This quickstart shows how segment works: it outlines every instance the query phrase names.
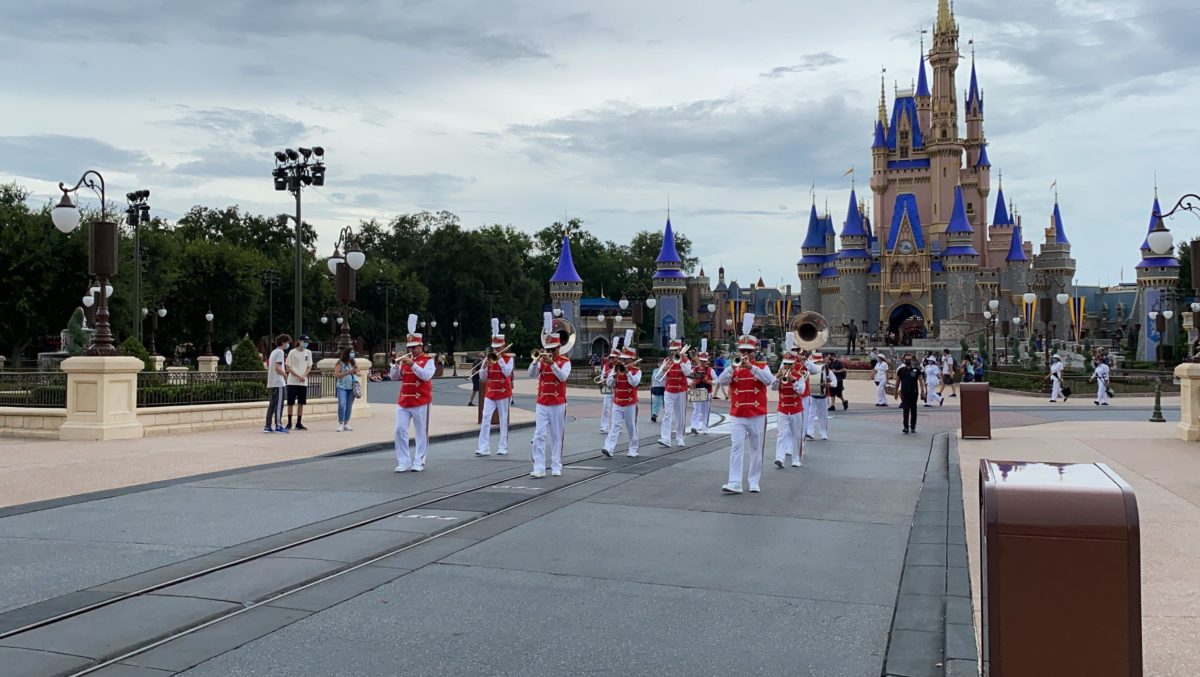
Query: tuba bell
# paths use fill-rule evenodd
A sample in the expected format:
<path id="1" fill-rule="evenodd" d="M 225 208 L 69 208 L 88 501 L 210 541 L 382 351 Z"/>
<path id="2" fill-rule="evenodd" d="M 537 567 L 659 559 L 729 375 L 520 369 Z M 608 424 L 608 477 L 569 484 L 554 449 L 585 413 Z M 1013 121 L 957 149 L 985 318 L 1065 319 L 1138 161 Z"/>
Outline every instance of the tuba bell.
<path id="1" fill-rule="evenodd" d="M 558 335 L 561 343 L 557 353 L 564 356 L 569 356 L 575 345 L 577 337 L 577 333 L 575 327 L 567 320 L 563 318 L 557 318 L 553 320 L 552 328 L 552 332 Z M 543 345 L 547 334 L 540 332 L 539 339 Z"/>
<path id="2" fill-rule="evenodd" d="M 819 349 L 829 341 L 829 332 L 827 320 L 819 313 L 808 311 L 798 314 L 793 318 L 788 329 L 796 333 L 796 348 L 811 351 Z"/>

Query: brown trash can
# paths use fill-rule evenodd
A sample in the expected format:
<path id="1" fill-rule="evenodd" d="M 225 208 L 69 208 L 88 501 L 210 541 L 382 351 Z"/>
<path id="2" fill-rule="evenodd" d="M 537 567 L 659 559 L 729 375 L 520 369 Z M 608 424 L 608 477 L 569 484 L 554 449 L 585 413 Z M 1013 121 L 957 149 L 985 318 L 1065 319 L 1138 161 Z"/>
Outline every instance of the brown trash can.
<path id="1" fill-rule="evenodd" d="M 1027 677 L 1046 676 L 1129 677 L 1142 675 L 1140 571 L 1140 531 L 1136 498 L 1130 486 L 1104 464 L 1058 464 L 991 461 L 980 461 L 982 656 L 985 677 Z"/>
<path id="2" fill-rule="evenodd" d="M 961 438 L 966 439 L 991 439 L 990 412 L 990 386 L 986 383 L 961 383 L 960 416 Z"/>

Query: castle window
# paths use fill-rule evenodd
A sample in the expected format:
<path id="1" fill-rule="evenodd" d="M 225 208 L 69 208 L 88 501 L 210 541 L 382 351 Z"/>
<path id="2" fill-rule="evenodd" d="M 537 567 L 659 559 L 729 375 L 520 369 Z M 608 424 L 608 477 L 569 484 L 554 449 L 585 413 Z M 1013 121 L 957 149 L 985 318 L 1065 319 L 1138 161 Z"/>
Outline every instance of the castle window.
<path id="1" fill-rule="evenodd" d="M 909 156 L 909 151 L 907 147 L 901 147 L 899 153 L 900 159 L 907 159 Z"/>
<path id="2" fill-rule="evenodd" d="M 968 213 L 972 213 L 974 212 L 973 203 L 969 202 L 968 201 L 966 209 Z"/>
<path id="3" fill-rule="evenodd" d="M 947 175 L 947 168 L 943 167 L 943 177 L 944 179 Z"/>

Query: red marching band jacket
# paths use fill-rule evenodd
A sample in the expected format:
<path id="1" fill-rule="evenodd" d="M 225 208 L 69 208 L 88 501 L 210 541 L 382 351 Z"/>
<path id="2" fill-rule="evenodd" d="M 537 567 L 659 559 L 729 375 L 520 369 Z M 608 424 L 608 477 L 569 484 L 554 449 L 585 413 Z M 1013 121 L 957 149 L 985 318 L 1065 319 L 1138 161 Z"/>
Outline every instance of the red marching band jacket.
<path id="1" fill-rule="evenodd" d="M 512 382 L 510 377 L 503 374 L 502 369 L 502 361 L 506 358 L 513 359 L 510 355 L 501 356 L 501 360 L 494 363 L 489 362 L 487 366 L 487 375 L 485 392 L 484 394 L 487 399 L 494 400 L 502 400 L 511 398 L 513 393 Z"/>
<path id="2" fill-rule="evenodd" d="M 756 378 L 751 369 L 743 368 L 736 368 L 730 384 L 731 402 L 730 415 L 739 418 L 746 418 L 767 415 L 767 385 Z M 754 362 L 754 366 L 761 368 L 766 368 L 766 362 Z"/>
<path id="3" fill-rule="evenodd" d="M 688 361 L 686 359 L 678 364 L 671 364 L 666 373 L 665 384 L 665 391 L 669 393 L 682 393 L 688 391 L 688 385 L 687 378 L 683 373 L 681 365 Z"/>
<path id="4" fill-rule="evenodd" d="M 413 370 L 412 365 L 402 364 L 400 368 L 401 384 L 397 404 L 402 407 L 415 407 L 427 405 L 432 402 L 432 382 L 419 379 Z M 429 355 L 424 354 L 413 359 L 416 364 L 423 367 L 433 358 Z"/>
<path id="5" fill-rule="evenodd" d="M 795 388 L 798 379 L 802 379 L 799 383 L 803 392 L 808 390 L 807 381 L 801 368 L 794 366 L 789 370 L 793 383 L 779 383 L 779 397 L 777 409 L 777 413 L 786 415 L 797 414 L 803 412 L 803 402 L 804 392 L 798 393 Z"/>
<path id="6" fill-rule="evenodd" d="M 638 389 L 637 385 L 631 384 L 628 377 L 632 374 L 636 374 L 640 371 L 635 368 L 630 368 L 628 372 L 623 374 L 619 373 L 614 374 L 613 399 L 613 405 L 623 407 L 638 404 Z"/>
<path id="7" fill-rule="evenodd" d="M 706 386 L 711 387 L 713 370 L 707 366 L 694 366 L 692 371 L 691 378 L 693 383 L 693 387 L 702 388 Z"/>
<path id="8" fill-rule="evenodd" d="M 552 406 L 565 404 L 567 400 L 566 395 L 566 383 L 560 379 L 548 365 L 542 364 L 539 369 L 538 376 L 538 392 L 536 402 L 541 405 Z M 560 367 L 571 360 L 567 357 L 558 355 L 553 358 L 554 364 Z"/>

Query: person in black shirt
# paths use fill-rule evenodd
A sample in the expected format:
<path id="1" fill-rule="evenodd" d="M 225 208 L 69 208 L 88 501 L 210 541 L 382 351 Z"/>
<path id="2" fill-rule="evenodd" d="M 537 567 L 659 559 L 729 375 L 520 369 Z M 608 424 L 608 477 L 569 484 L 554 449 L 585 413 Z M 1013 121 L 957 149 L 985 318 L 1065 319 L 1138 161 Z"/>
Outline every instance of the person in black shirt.
<path id="1" fill-rule="evenodd" d="M 834 411 L 836 408 L 836 399 L 840 399 L 842 403 L 842 410 L 848 409 L 848 402 L 844 395 L 844 391 L 847 374 L 847 369 L 844 363 L 838 358 L 836 353 L 829 352 L 825 354 L 832 360 L 828 363 L 828 367 L 836 377 L 837 383 L 837 387 L 830 387 L 829 411 Z"/>
<path id="2" fill-rule="evenodd" d="M 913 364 L 913 358 L 911 354 L 905 354 L 902 365 L 897 370 L 894 397 L 901 400 L 901 405 L 903 416 L 903 433 L 916 432 L 917 416 L 917 404 L 919 396 L 919 384 L 923 376 L 923 372 Z"/>

